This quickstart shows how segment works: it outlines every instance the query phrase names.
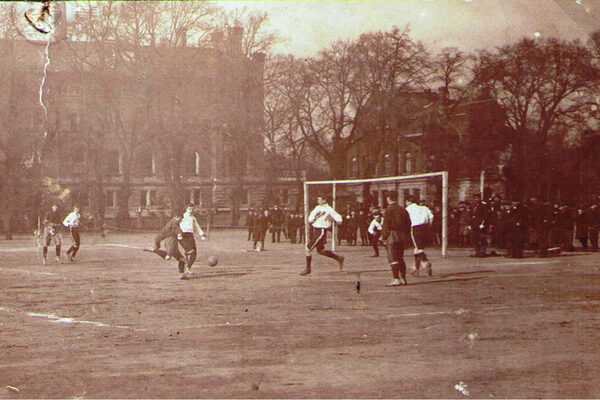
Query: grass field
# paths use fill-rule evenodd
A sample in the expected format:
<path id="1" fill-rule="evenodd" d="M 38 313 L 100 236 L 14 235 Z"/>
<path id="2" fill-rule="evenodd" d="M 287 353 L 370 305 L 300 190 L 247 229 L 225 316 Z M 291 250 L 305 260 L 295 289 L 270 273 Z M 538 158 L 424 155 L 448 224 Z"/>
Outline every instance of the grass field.
<path id="1" fill-rule="evenodd" d="M 452 250 L 444 260 L 436 250 L 428 251 L 434 264 L 434 277 L 409 278 L 409 286 L 394 288 L 384 286 L 392 278 L 384 257 L 372 259 L 370 247 L 339 247 L 347 262 L 341 273 L 334 261 L 315 255 L 312 275 L 299 277 L 304 261 L 302 245 L 268 243 L 264 253 L 242 252 L 250 247 L 244 231 L 213 231 L 209 241 L 198 242 L 199 254 L 193 279 L 180 281 L 176 263 L 139 250 L 152 244 L 152 234 L 98 236 L 84 233 L 77 262 L 56 264 L 51 256 L 48 266 L 40 265 L 41 252 L 29 237 L 0 243 L 0 398 L 465 398 L 600 398 L 600 253 L 571 253 L 548 259 L 469 258 L 467 251 Z M 205 263 L 207 255 L 219 255 L 219 265 L 210 269 Z"/>

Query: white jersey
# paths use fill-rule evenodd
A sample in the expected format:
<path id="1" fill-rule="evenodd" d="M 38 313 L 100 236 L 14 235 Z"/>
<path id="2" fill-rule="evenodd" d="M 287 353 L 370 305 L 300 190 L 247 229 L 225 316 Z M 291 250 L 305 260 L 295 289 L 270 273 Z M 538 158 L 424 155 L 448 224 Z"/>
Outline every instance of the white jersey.
<path id="1" fill-rule="evenodd" d="M 315 228 L 322 228 L 327 229 L 332 226 L 332 221 L 336 222 L 337 224 L 341 224 L 343 220 L 340 214 L 337 213 L 331 206 L 327 204 L 317 205 L 311 212 L 308 218 L 308 222 Z"/>
<path id="2" fill-rule="evenodd" d="M 196 219 L 194 215 L 186 213 L 184 213 L 180 222 L 180 228 L 183 233 L 196 233 L 200 235 L 200 236 L 204 236 L 204 233 Z"/>
<path id="3" fill-rule="evenodd" d="M 423 205 L 419 205 L 415 203 L 413 203 L 406 207 L 406 208 L 411 220 L 411 226 L 416 226 L 426 224 L 432 224 L 434 216 L 431 211 L 428 207 Z"/>
<path id="4" fill-rule="evenodd" d="M 377 219 L 373 219 L 368 228 L 368 230 L 369 234 L 374 235 L 375 233 L 375 231 L 381 232 L 382 230 L 382 226 L 381 222 L 376 220 Z"/>
<path id="5" fill-rule="evenodd" d="M 80 214 L 74 211 L 67 215 L 67 216 L 63 221 L 63 226 L 71 228 L 71 227 L 75 228 L 78 228 L 80 221 Z"/>

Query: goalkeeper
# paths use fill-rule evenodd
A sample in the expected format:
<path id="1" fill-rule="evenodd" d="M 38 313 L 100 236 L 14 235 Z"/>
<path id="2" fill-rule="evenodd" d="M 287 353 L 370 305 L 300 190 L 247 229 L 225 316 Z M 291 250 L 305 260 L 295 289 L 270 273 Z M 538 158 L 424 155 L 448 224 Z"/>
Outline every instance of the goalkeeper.
<path id="1" fill-rule="evenodd" d="M 62 242 L 59 230 L 61 225 L 61 218 L 58 212 L 58 206 L 54 203 L 50 210 L 45 214 L 43 222 L 44 227 L 43 232 L 42 241 L 43 249 L 42 247 L 43 255 L 43 265 L 47 265 L 47 257 L 48 247 L 52 241 L 54 242 L 56 255 L 55 259 L 59 264 L 61 261 L 61 246 Z"/>

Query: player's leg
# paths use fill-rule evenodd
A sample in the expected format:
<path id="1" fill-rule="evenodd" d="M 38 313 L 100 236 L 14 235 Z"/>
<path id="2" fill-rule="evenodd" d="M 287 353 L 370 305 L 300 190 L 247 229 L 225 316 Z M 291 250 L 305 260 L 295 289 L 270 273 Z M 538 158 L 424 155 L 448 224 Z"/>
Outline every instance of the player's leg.
<path id="1" fill-rule="evenodd" d="M 74 232 L 73 234 L 74 228 L 69 228 L 69 237 L 71 241 L 71 245 L 67 251 L 65 253 L 67 257 L 70 261 L 72 261 L 73 253 L 75 249 L 76 242 L 74 238 Z"/>
<path id="2" fill-rule="evenodd" d="M 387 252 L 388 262 L 392 271 L 393 280 L 389 283 L 385 286 L 398 286 L 407 284 L 406 277 L 406 265 L 403 258 L 403 244 L 394 239 L 396 233 L 392 233 L 392 234 L 388 240 L 386 248 Z"/>
<path id="3" fill-rule="evenodd" d="M 428 225 L 419 225 L 418 230 L 417 236 L 418 236 L 417 242 L 421 251 L 421 256 L 420 254 L 421 262 L 421 267 L 425 268 L 427 272 L 428 276 L 432 276 L 432 263 L 428 258 L 425 250 L 424 250 L 427 244 L 429 227 Z"/>
<path id="4" fill-rule="evenodd" d="M 71 231 L 73 232 L 71 232 L 73 239 L 74 242 L 73 249 L 71 252 L 71 259 L 72 261 L 75 257 L 79 249 L 80 245 L 80 236 L 78 228 L 72 228 Z"/>
<path id="5" fill-rule="evenodd" d="M 183 233 L 183 237 L 181 243 L 181 244 L 185 251 L 186 263 L 186 272 L 190 272 L 192 266 L 196 258 L 196 244 L 192 233 Z"/>
<path id="6" fill-rule="evenodd" d="M 379 246 L 378 248 L 379 243 L 379 239 L 380 235 L 376 233 L 376 234 L 373 235 L 372 240 L 372 247 L 374 251 L 374 255 L 370 257 L 379 257 Z"/>
<path id="7" fill-rule="evenodd" d="M 51 236 L 48 228 L 46 227 L 45 227 L 42 232 L 42 236 L 41 240 L 42 246 L 42 253 L 43 259 L 42 261 L 43 265 L 47 265 L 47 257 L 48 247 L 51 241 Z"/>
<path id="8" fill-rule="evenodd" d="M 174 259 L 178 261 L 178 269 L 181 274 L 185 274 L 185 270 L 186 260 L 182 254 L 179 249 L 179 241 L 174 237 L 170 237 L 165 240 L 166 253 L 169 257 Z"/>
<path id="9" fill-rule="evenodd" d="M 306 265 L 305 269 L 299 275 L 307 275 L 311 273 L 312 251 L 315 249 L 325 232 L 325 230 L 319 229 L 312 229 L 310 232 L 310 238 L 305 249 L 305 253 Z"/>
<path id="10" fill-rule="evenodd" d="M 59 264 L 61 261 L 61 251 L 62 239 L 60 233 L 56 232 L 52 238 L 54 242 L 55 246 L 55 259 Z"/>
<path id="11" fill-rule="evenodd" d="M 322 228 L 322 234 L 319 239 L 315 248 L 316 248 L 318 254 L 331 258 L 337 261 L 339 266 L 339 270 L 343 269 L 344 257 L 339 255 L 332 251 L 325 248 L 326 242 L 326 230 Z"/>

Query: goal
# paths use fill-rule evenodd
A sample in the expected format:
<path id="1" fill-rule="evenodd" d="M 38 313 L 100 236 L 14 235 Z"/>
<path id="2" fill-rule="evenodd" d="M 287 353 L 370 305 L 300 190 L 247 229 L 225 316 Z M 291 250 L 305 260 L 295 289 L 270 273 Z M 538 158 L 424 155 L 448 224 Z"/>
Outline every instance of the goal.
<path id="1" fill-rule="evenodd" d="M 312 192 L 331 197 L 331 206 L 344 217 L 346 208 L 351 204 L 358 204 L 364 207 L 370 205 L 382 208 L 386 205 L 385 194 L 389 191 L 394 190 L 398 192 L 399 203 L 403 204 L 405 197 L 409 195 L 421 199 L 431 208 L 434 203 L 441 207 L 441 229 L 433 231 L 433 236 L 439 239 L 443 258 L 447 256 L 447 247 L 448 191 L 448 171 L 435 172 L 398 176 L 364 179 L 309 181 L 304 181 L 304 205 L 305 237 L 309 238 L 309 231 L 308 216 L 310 212 L 309 204 L 310 194 L 309 189 L 313 188 Z M 338 230 L 334 223 L 333 231 L 332 248 L 334 251 L 338 237 Z M 332 187 L 330 192 L 327 186 Z"/>

